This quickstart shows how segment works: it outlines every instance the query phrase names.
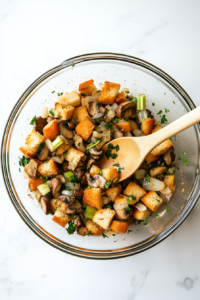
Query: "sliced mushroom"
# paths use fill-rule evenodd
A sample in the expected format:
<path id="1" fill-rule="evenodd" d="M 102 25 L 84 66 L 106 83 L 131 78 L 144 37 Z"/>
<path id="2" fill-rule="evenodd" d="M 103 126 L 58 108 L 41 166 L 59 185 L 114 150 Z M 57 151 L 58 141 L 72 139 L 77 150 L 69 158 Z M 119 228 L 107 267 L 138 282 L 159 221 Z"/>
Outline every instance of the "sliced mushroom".
<path id="1" fill-rule="evenodd" d="M 72 205 L 74 204 L 67 203 L 64 201 L 59 198 L 61 197 L 59 197 L 56 202 L 57 209 L 67 214 L 75 214 L 76 212 L 76 208 Z"/>
<path id="2" fill-rule="evenodd" d="M 99 175 L 95 175 L 94 177 L 95 179 L 92 178 L 91 174 L 87 173 L 86 176 L 87 181 L 88 185 L 88 186 L 98 188 L 104 189 L 105 187 L 105 182 L 106 182 L 104 178 L 103 177 Z"/>
<path id="3" fill-rule="evenodd" d="M 59 197 L 60 193 L 59 192 L 62 184 L 60 179 L 58 178 L 54 178 L 52 179 L 51 180 L 51 187 L 53 196 L 55 199 Z"/>
<path id="4" fill-rule="evenodd" d="M 174 149 L 172 146 L 168 151 L 168 152 L 165 153 L 163 157 L 164 160 L 168 166 L 173 162 L 175 158 Z"/>
<path id="5" fill-rule="evenodd" d="M 40 200 L 42 210 L 43 210 L 46 215 L 48 214 L 48 211 L 50 198 L 46 196 L 42 196 L 44 197 L 41 197 L 41 202 Z"/>
<path id="6" fill-rule="evenodd" d="M 82 186 L 86 186 L 87 184 L 86 175 L 84 175 L 80 183 L 81 183 Z"/>
<path id="7" fill-rule="evenodd" d="M 68 169 L 68 161 L 67 163 L 66 161 L 62 163 L 62 167 L 65 173 Z"/>
<path id="8" fill-rule="evenodd" d="M 126 220 L 130 219 L 130 216 L 131 218 L 133 211 L 132 213 L 132 209 L 129 213 L 126 208 L 124 209 L 120 209 L 116 210 L 116 218 L 122 220 Z"/>
<path id="9" fill-rule="evenodd" d="M 77 168 L 76 171 L 75 175 L 77 176 L 77 180 L 80 181 L 82 180 L 84 174 L 84 170 L 81 168 Z"/>
<path id="10" fill-rule="evenodd" d="M 69 121 L 68 124 L 69 129 L 74 130 L 75 128 L 75 124 L 71 121 Z"/>
<path id="11" fill-rule="evenodd" d="M 105 193 L 106 194 L 102 194 L 101 197 L 103 204 L 104 205 L 106 205 L 112 201 L 110 197 L 107 197 L 109 196 Z"/>
<path id="12" fill-rule="evenodd" d="M 71 128 L 71 124 L 70 126 L 68 121 L 63 121 L 59 123 L 59 127 L 60 133 L 62 133 L 65 138 L 72 139 L 74 135 L 73 132 L 74 128 Z"/>
<path id="13" fill-rule="evenodd" d="M 60 179 L 62 183 L 65 183 L 66 181 L 64 176 L 60 174 L 55 177 Z"/>
<path id="14" fill-rule="evenodd" d="M 70 197 L 65 195 L 60 195 L 57 199 L 57 200 L 61 200 L 66 203 L 68 204 L 72 204 L 75 203 L 76 199 L 74 197 Z"/>
<path id="15" fill-rule="evenodd" d="M 98 114 L 99 112 L 100 114 L 100 103 L 96 101 L 92 102 L 89 102 L 87 106 L 88 111 L 91 116 L 94 116 Z"/>
<path id="16" fill-rule="evenodd" d="M 45 143 L 44 146 L 39 152 L 38 155 L 38 159 L 42 160 L 46 160 L 49 154 L 49 150 L 46 145 Z"/>
<path id="17" fill-rule="evenodd" d="M 121 103 L 118 107 L 116 111 L 118 117 L 121 118 L 134 117 L 136 114 L 136 102 L 127 101 L 122 103 Z"/>
<path id="18" fill-rule="evenodd" d="M 40 190 L 36 190 L 35 195 L 35 197 L 40 204 L 41 200 L 42 194 L 38 191 Z"/>
<path id="19" fill-rule="evenodd" d="M 34 127 L 36 131 L 37 131 L 41 134 L 43 134 L 43 129 L 47 124 L 47 120 L 46 118 L 38 117 L 36 119 L 36 123 Z"/>
<path id="20" fill-rule="evenodd" d="M 75 141 L 75 145 L 78 150 L 84 152 L 86 151 L 86 147 L 87 147 L 85 142 L 81 136 L 78 136 Z"/>
<path id="21" fill-rule="evenodd" d="M 92 149 L 91 147 L 90 154 L 93 156 L 98 156 L 102 154 L 103 153 L 102 150 L 97 150 L 96 146 L 95 148 L 94 146 Z"/>
<path id="22" fill-rule="evenodd" d="M 150 175 L 151 177 L 155 177 L 156 176 L 167 172 L 168 171 L 168 167 L 164 166 L 159 166 L 161 167 L 157 167 L 150 170 Z"/>
<path id="23" fill-rule="evenodd" d="M 91 167 L 92 165 L 96 163 L 95 159 L 91 158 L 93 159 L 89 159 L 87 163 L 87 168 Z"/>
<path id="24" fill-rule="evenodd" d="M 29 163 L 25 166 L 24 170 L 29 177 L 32 178 L 36 178 L 37 176 L 37 168 L 38 164 L 35 160 L 31 159 Z"/>
<path id="25" fill-rule="evenodd" d="M 78 230 L 78 234 L 82 236 L 86 236 L 88 233 L 89 232 L 87 228 L 85 227 L 80 227 Z"/>
<path id="26" fill-rule="evenodd" d="M 102 105 L 99 110 L 101 112 L 99 113 L 105 114 L 105 109 Z"/>
<path id="27" fill-rule="evenodd" d="M 77 214 L 74 218 L 74 224 L 76 227 L 77 230 L 81 225 L 82 227 L 82 224 L 80 216 L 77 216 Z"/>
<path id="28" fill-rule="evenodd" d="M 83 197 L 83 188 L 82 187 L 78 190 L 74 191 L 74 197 L 79 199 Z"/>

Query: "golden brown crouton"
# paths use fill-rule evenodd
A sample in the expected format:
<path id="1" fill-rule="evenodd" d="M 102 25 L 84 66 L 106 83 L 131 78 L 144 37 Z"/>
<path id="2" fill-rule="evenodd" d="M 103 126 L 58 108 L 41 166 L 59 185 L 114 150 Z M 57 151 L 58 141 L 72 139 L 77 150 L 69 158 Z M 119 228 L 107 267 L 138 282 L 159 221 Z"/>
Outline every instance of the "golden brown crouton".
<path id="1" fill-rule="evenodd" d="M 116 186 L 118 187 L 113 187 L 106 190 L 106 193 L 111 200 L 114 201 L 116 200 L 114 199 L 116 199 L 119 194 L 120 196 L 120 194 L 122 190 L 121 186 Z"/>
<path id="2" fill-rule="evenodd" d="M 90 122 L 89 120 L 85 119 L 86 120 L 82 120 L 76 127 L 76 131 L 77 135 L 79 135 L 86 141 L 87 141 L 89 137 L 90 137 L 92 133 L 94 128 L 95 128 L 95 125 Z"/>
<path id="3" fill-rule="evenodd" d="M 109 168 L 102 169 L 102 175 L 106 181 L 113 181 L 114 179 L 119 179 L 119 174 L 117 170 L 111 167 Z M 118 180 L 114 181 L 116 182 Z"/>
<path id="4" fill-rule="evenodd" d="M 81 105 L 81 101 L 80 96 L 77 91 L 73 91 L 69 93 L 65 93 L 64 95 L 58 97 L 59 104 L 60 103 L 61 103 L 63 108 L 66 108 L 67 106 L 71 106 L 75 107 Z"/>
<path id="5" fill-rule="evenodd" d="M 149 153 L 146 158 L 147 163 L 149 164 L 159 159 L 159 156 L 154 156 L 150 153 Z"/>
<path id="6" fill-rule="evenodd" d="M 121 120 L 117 123 L 115 124 L 121 129 L 123 133 L 126 133 L 131 131 L 131 127 L 128 121 L 122 120 Z"/>
<path id="7" fill-rule="evenodd" d="M 67 120 L 71 118 L 75 108 L 72 106 L 66 106 L 66 108 L 63 108 L 61 103 L 55 103 L 55 109 L 58 113 L 58 118 L 60 118 L 62 120 Z"/>
<path id="8" fill-rule="evenodd" d="M 125 195 L 134 197 L 136 198 L 136 202 L 135 203 L 139 201 L 141 197 L 142 197 L 148 193 L 142 188 L 140 186 L 133 182 L 130 182 L 126 188 L 124 192 Z"/>
<path id="9" fill-rule="evenodd" d="M 133 217 L 138 220 L 146 220 L 150 214 L 150 211 L 149 210 L 141 211 L 136 208 L 135 209 L 133 213 Z"/>
<path id="10" fill-rule="evenodd" d="M 32 191 L 36 191 L 38 186 L 46 182 L 46 181 L 45 177 L 44 179 L 38 178 L 34 179 L 30 179 L 28 185 L 31 190 Z"/>
<path id="11" fill-rule="evenodd" d="M 109 208 L 105 208 L 107 209 L 99 209 L 95 214 L 93 218 L 93 222 L 94 222 L 100 226 L 105 229 L 107 229 L 109 228 L 112 221 L 115 215 L 115 211 Z"/>
<path id="12" fill-rule="evenodd" d="M 46 139 L 50 139 L 51 141 L 55 140 L 56 137 L 60 134 L 58 124 L 56 120 L 53 120 L 51 121 L 44 127 L 43 132 Z"/>
<path id="13" fill-rule="evenodd" d="M 31 133 L 31 135 L 30 133 L 26 139 L 26 143 L 30 149 L 31 148 L 34 152 L 37 152 L 38 148 L 42 142 L 44 142 L 45 139 L 43 135 L 42 135 L 38 132 L 34 131 L 36 130 L 34 128 Z"/>
<path id="14" fill-rule="evenodd" d="M 156 177 L 156 176 L 167 172 L 168 171 L 168 167 L 164 166 L 159 166 L 157 167 L 156 167 L 150 170 L 150 176 L 152 177 Z"/>
<path id="15" fill-rule="evenodd" d="M 141 125 L 141 130 L 145 133 L 143 134 L 147 135 L 151 134 L 154 127 L 155 121 L 155 119 L 147 118 L 148 119 L 143 119 Z"/>
<path id="16" fill-rule="evenodd" d="M 138 202 L 136 198 L 135 200 L 136 197 L 132 196 L 134 197 L 128 197 L 125 195 L 120 195 L 115 199 L 114 204 L 124 204 L 122 203 L 130 205 L 134 205 Z"/>
<path id="17" fill-rule="evenodd" d="M 31 158 L 35 158 L 37 155 L 38 154 L 37 151 L 35 151 L 30 148 L 26 145 L 24 146 L 19 148 L 19 150 L 26 156 L 24 157 Z"/>
<path id="18" fill-rule="evenodd" d="M 95 175 L 99 175 L 100 174 L 100 170 L 96 165 L 92 165 L 91 170 L 90 168 L 90 173 L 93 178 L 94 178 Z"/>
<path id="19" fill-rule="evenodd" d="M 79 92 L 84 94 L 87 95 L 92 95 L 92 93 L 95 89 L 96 91 L 96 86 L 94 84 L 94 80 L 92 79 L 87 81 L 86 81 L 80 84 L 79 87 Z"/>
<path id="20" fill-rule="evenodd" d="M 58 147 L 56 151 L 56 155 L 60 155 L 68 150 L 70 146 L 70 144 L 68 145 L 64 143 L 62 144 Z"/>
<path id="21" fill-rule="evenodd" d="M 115 99 L 120 88 L 120 84 L 113 83 L 106 81 L 103 86 L 101 94 L 98 100 L 100 103 L 109 105 L 114 103 Z"/>
<path id="22" fill-rule="evenodd" d="M 177 185 L 173 185 L 169 186 L 169 187 L 172 193 L 174 193 L 176 186 Z"/>
<path id="23" fill-rule="evenodd" d="M 88 220 L 86 223 L 86 228 L 89 229 L 87 230 L 92 232 L 92 236 L 93 235 L 97 236 L 102 234 L 104 231 L 104 229 L 95 223 L 91 220 Z"/>
<path id="24" fill-rule="evenodd" d="M 169 139 L 165 141 L 159 145 L 152 151 L 151 150 L 151 154 L 155 156 L 159 156 L 165 153 L 169 150 L 169 148 L 173 147 L 173 145 L 170 139 Z"/>
<path id="25" fill-rule="evenodd" d="M 79 122 L 83 120 L 88 118 L 89 116 L 87 109 L 85 106 L 80 106 L 76 108 L 75 109 L 73 113 L 73 117 L 74 119 L 78 119 Z"/>
<path id="26" fill-rule="evenodd" d="M 69 149 L 65 158 L 69 163 L 68 168 L 68 169 L 73 171 L 74 169 L 75 171 L 76 166 L 77 166 L 81 159 L 84 155 L 84 153 L 74 148 L 70 148 L 72 149 Z"/>
<path id="27" fill-rule="evenodd" d="M 152 130 L 152 134 L 162 129 L 162 127 L 158 125 Z"/>
<path id="28" fill-rule="evenodd" d="M 130 225 L 126 222 L 121 221 L 117 220 L 113 220 L 113 221 L 110 227 L 113 231 L 120 233 L 126 233 L 129 226 Z"/>
<path id="29" fill-rule="evenodd" d="M 55 222 L 64 228 L 67 224 L 68 223 L 71 221 L 71 217 L 63 212 L 58 210 L 56 210 L 56 211 L 53 218 L 51 219 Z"/>
<path id="30" fill-rule="evenodd" d="M 55 162 L 53 162 L 55 161 L 51 159 L 47 162 L 45 162 L 39 166 L 37 170 L 38 170 L 38 171 L 41 175 L 46 177 L 46 176 L 50 177 L 54 176 L 58 174 L 58 168 Z"/>
<path id="31" fill-rule="evenodd" d="M 172 186 L 173 186 L 175 178 L 175 175 L 166 175 L 164 178 L 164 184 L 169 187 Z"/>
<path id="32" fill-rule="evenodd" d="M 57 200 L 55 199 L 51 199 L 50 202 L 50 208 L 53 213 L 55 213 L 55 212 L 57 209 Z"/>
<path id="33" fill-rule="evenodd" d="M 158 211 L 158 210 L 163 202 L 162 198 L 158 196 L 158 195 L 155 191 L 152 191 L 148 192 L 145 196 L 141 198 L 141 201 L 151 210 L 155 212 Z"/>
<path id="34" fill-rule="evenodd" d="M 101 193 L 101 189 L 99 188 L 86 188 L 84 191 L 83 201 L 86 205 L 99 209 L 102 207 L 103 203 L 102 204 Z"/>
<path id="35" fill-rule="evenodd" d="M 119 104 L 127 101 L 126 95 L 124 91 L 119 93 L 118 93 L 115 100 L 116 103 Z"/>

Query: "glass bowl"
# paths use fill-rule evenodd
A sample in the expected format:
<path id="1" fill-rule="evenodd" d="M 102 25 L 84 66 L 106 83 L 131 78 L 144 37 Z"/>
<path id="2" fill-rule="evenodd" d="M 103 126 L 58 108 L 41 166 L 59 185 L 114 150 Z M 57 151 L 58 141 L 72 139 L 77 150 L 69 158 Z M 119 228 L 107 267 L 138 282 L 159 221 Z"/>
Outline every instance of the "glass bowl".
<path id="1" fill-rule="evenodd" d="M 12 203 L 20 216 L 33 232 L 50 245 L 66 253 L 85 258 L 102 259 L 109 259 L 125 257 L 139 253 L 156 245 L 167 237 L 184 221 L 195 205 L 199 196 L 199 146 L 200 128 L 198 124 L 172 138 L 176 155 L 176 162 L 180 164 L 175 177 L 176 190 L 171 201 L 165 205 L 161 205 L 157 218 L 155 213 L 150 216 L 147 226 L 142 223 L 130 227 L 131 233 L 122 235 L 110 236 L 109 238 L 73 235 L 68 235 L 67 231 L 52 221 L 52 215 L 46 216 L 38 205 L 36 199 L 31 199 L 30 194 L 27 189 L 27 182 L 19 172 L 18 157 L 22 155 L 18 148 L 24 144 L 26 137 L 33 127 L 29 124 L 34 115 L 40 115 L 44 105 L 52 108 L 59 92 L 69 92 L 77 88 L 80 82 L 93 78 L 97 86 L 107 80 L 121 84 L 121 88 L 127 87 L 133 95 L 145 93 L 147 97 L 147 107 L 151 109 L 159 121 L 157 112 L 166 108 L 171 111 L 165 114 L 169 123 L 196 107 L 189 96 L 176 81 L 163 71 L 151 64 L 135 57 L 120 54 L 108 53 L 95 53 L 77 56 L 69 59 L 58 66 L 46 72 L 31 84 L 16 103 L 8 119 L 3 136 L 1 154 L 3 175 L 6 187 Z M 177 159 L 187 150 L 188 165 Z M 155 106 L 151 106 L 154 101 Z"/>

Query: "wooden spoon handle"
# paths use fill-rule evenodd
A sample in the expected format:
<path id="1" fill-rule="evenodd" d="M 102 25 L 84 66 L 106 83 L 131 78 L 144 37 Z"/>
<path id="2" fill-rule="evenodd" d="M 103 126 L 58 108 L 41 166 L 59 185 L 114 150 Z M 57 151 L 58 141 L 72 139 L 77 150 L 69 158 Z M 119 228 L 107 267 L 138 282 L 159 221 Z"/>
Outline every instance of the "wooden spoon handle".
<path id="1" fill-rule="evenodd" d="M 197 108 L 191 111 L 175 121 L 170 124 L 162 129 L 163 130 L 158 131 L 152 135 L 149 135 L 148 138 L 151 137 L 151 139 L 149 139 L 149 144 L 150 142 L 149 148 L 153 149 L 155 147 L 162 142 L 180 132 L 197 123 L 200 122 L 200 107 L 197 107 Z"/>

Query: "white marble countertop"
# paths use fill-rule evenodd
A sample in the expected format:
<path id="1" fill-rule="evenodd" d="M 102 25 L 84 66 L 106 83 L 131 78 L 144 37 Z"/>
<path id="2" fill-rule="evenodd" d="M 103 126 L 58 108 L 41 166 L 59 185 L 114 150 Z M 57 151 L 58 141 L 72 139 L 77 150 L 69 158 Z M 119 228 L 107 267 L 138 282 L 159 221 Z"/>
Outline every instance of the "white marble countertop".
<path id="1" fill-rule="evenodd" d="M 142 1 L 132 0 L 71 1 L 67 0 L 0 0 L 0 59 L 1 113 L 0 123 L 1 129 L 1 135 L 10 111 L 21 94 L 38 76 L 72 56 L 84 53 L 101 51 L 123 53 L 139 57 L 156 65 L 171 75 L 185 88 L 196 104 L 200 105 L 199 93 L 200 67 L 199 53 L 200 45 L 199 31 L 200 25 L 200 2 L 195 0 Z M 14 209 L 10 201 L 1 178 L 0 183 L 1 190 L 0 235 L 0 300 L 65 299 L 116 299 L 138 300 L 145 299 L 199 299 L 200 291 L 200 262 L 199 257 L 200 241 L 199 237 L 200 227 L 200 203 L 198 203 L 185 222 L 167 239 L 155 247 L 139 255 L 119 260 L 107 261 L 86 260 L 67 255 L 51 247 L 38 238 L 23 222 Z"/>

